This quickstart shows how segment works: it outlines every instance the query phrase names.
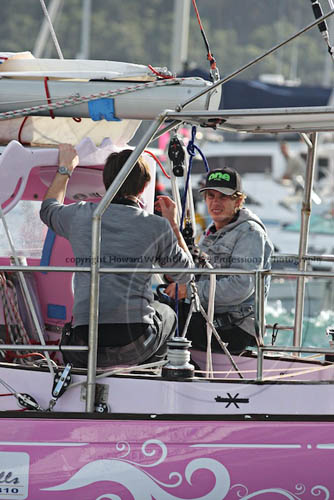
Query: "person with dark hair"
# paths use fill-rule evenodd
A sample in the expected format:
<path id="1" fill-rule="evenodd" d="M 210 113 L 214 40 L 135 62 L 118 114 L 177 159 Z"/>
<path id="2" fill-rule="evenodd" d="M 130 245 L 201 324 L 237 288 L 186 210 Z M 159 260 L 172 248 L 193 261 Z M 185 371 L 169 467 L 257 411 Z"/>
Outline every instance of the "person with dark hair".
<path id="1" fill-rule="evenodd" d="M 261 221 L 256 215 L 242 205 L 246 197 L 242 190 L 240 174 L 232 168 L 227 168 L 213 170 L 208 173 L 205 184 L 199 191 L 204 194 L 207 209 L 212 221 L 199 242 L 199 246 L 211 266 L 218 269 L 226 269 L 233 268 L 245 270 L 270 269 L 270 258 L 273 250 L 273 246 Z M 217 275 L 216 290 L 214 301 L 214 319 L 213 323 L 222 340 L 228 344 L 228 348 L 233 355 L 241 352 L 248 346 L 256 346 L 256 336 L 254 310 L 255 288 L 254 279 L 251 275 L 237 274 L 227 276 Z M 196 312 L 192 315 L 187 332 L 187 337 L 195 348 L 206 350 L 207 343 L 206 328 L 206 321 L 200 312 Z M 178 298 L 188 301 L 179 304 L 179 328 L 182 332 L 189 310 L 189 301 L 192 295 L 192 288 L 187 284 L 179 284 L 178 289 Z M 210 280 L 208 275 L 200 275 L 196 284 L 200 301 L 206 311 L 208 308 L 210 289 Z M 170 283 L 166 289 L 166 293 L 170 298 L 175 299 L 175 283 Z M 212 350 L 216 352 L 222 352 L 220 345 L 213 335 L 212 340 Z M 265 297 L 269 290 L 269 278 L 265 277 Z"/>
<path id="2" fill-rule="evenodd" d="M 159 203 L 163 217 L 148 213 L 141 208 L 140 197 L 151 177 L 148 165 L 144 158 L 140 157 L 102 217 L 101 230 L 101 267 L 151 268 L 155 265 L 187 269 L 192 267 L 191 257 L 187 253 L 187 248 L 176 222 L 176 204 L 168 199 L 161 199 Z M 151 283 L 151 275 L 140 273 L 119 274 L 109 273 L 100 276 L 98 332 L 98 366 L 103 367 L 124 364 L 136 364 L 162 360 L 167 352 L 166 342 L 173 335 L 176 325 L 175 312 L 167 305 L 154 300 Z M 64 144 L 59 146 L 59 168 L 44 198 L 40 213 L 41 220 L 57 234 L 68 239 L 72 247 L 77 266 L 90 266 L 92 216 L 97 205 L 91 202 L 81 202 L 68 205 L 63 204 L 69 178 L 80 161 L 73 146 Z M 74 288 L 73 326 L 67 343 L 74 345 L 88 345 L 88 333 L 90 293 L 90 273 L 75 273 Z M 103 180 L 107 190 L 131 154 L 131 149 L 109 155 L 103 171 Z M 70 362 L 79 367 L 87 367 L 87 353 L 71 351 L 63 352 L 64 362 Z M 189 273 L 173 274 L 173 279 L 185 284 L 190 278 Z"/>
<path id="3" fill-rule="evenodd" d="M 123 199 L 130 196 L 135 196 L 143 192 L 147 183 L 151 180 L 151 177 L 148 164 L 140 157 L 133 168 L 130 174 L 120 188 L 116 196 L 116 199 Z M 103 172 L 103 180 L 106 190 L 108 189 L 132 152 L 132 150 L 126 149 L 116 153 L 111 153 L 107 158 Z"/>

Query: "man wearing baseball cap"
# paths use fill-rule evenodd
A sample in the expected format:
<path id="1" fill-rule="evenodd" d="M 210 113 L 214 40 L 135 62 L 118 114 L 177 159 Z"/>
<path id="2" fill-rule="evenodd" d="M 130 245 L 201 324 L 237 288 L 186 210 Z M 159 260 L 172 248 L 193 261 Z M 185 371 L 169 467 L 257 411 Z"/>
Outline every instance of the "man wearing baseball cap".
<path id="1" fill-rule="evenodd" d="M 253 212 L 243 206 L 246 197 L 242 190 L 242 183 L 239 173 L 234 169 L 228 167 L 213 170 L 208 173 L 205 184 L 199 191 L 203 193 L 209 215 L 212 221 L 204 233 L 199 243 L 200 249 L 208 256 L 208 260 L 213 267 L 218 269 L 229 268 L 248 270 L 270 269 L 270 262 L 273 246 L 267 234 L 264 224 Z M 256 346 L 255 333 L 255 317 L 254 308 L 255 291 L 254 276 L 237 273 L 236 275 L 217 275 L 216 289 L 214 307 L 214 324 L 223 341 L 228 343 L 228 347 L 231 353 L 237 354 L 241 352 L 248 346 Z M 195 312 L 192 316 L 187 332 L 187 338 L 192 341 L 193 347 L 206 350 L 206 323 L 201 313 Z M 207 310 L 209 301 L 210 283 L 209 276 L 203 274 L 197 281 L 197 289 L 202 306 Z M 179 328 L 182 332 L 189 309 L 189 301 L 179 305 Z M 191 286 L 183 284 L 178 286 L 178 299 L 191 299 Z M 170 297 L 175 298 L 175 283 L 171 283 L 165 291 Z M 212 337 L 212 350 L 222 352 L 216 339 Z M 265 280 L 265 297 L 269 290 L 269 276 Z"/>

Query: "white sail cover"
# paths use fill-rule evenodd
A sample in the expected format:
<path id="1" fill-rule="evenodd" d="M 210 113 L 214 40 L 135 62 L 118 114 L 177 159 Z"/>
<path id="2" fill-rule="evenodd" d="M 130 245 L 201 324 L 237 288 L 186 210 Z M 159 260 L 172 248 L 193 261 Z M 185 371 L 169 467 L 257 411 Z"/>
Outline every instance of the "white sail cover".
<path id="1" fill-rule="evenodd" d="M 124 120 L 117 122 L 107 122 L 103 120 L 95 122 L 88 118 L 82 118 L 78 121 L 65 117 L 31 117 L 0 121 L 0 143 L 5 144 L 12 140 L 18 140 L 24 144 L 36 144 L 43 145 L 50 144 L 69 143 L 75 145 L 88 136 L 98 146 L 105 137 L 110 138 L 113 144 L 119 147 L 123 147 L 131 140 L 141 123 L 141 120 Z M 17 53 L 7 52 L 0 52 L 0 78 L 23 78 L 32 77 L 36 78 L 85 79 L 112 79 L 116 78 L 141 80 L 146 81 L 155 80 L 155 76 L 146 66 L 128 63 L 104 61 L 70 60 L 44 59 L 36 59 L 30 51 Z"/>
<path id="2" fill-rule="evenodd" d="M 50 78 L 71 79 L 102 79 L 110 80 L 115 79 L 139 81 L 154 81 L 157 77 L 147 66 L 131 63 L 101 60 L 58 59 L 46 59 L 36 58 L 29 52 L 16 53 L 0 52 L 0 77 L 29 78 L 42 78 L 46 77 Z M 158 72 L 163 71 L 162 68 L 155 68 Z"/>
<path id="3" fill-rule="evenodd" d="M 200 78 L 158 78 L 154 71 L 166 74 L 166 68 L 152 68 L 142 65 L 119 62 L 104 61 L 51 59 L 35 59 L 30 52 L 14 53 L 2 52 L 0 59 L 0 143 L 5 144 L 14 139 L 24 144 L 42 145 L 66 142 L 75 145 L 88 135 L 98 146 L 105 137 L 109 137 L 114 144 L 121 147 L 131 140 L 142 120 L 153 120 L 166 109 L 175 109 L 191 97 L 200 96 L 187 105 L 187 109 L 197 110 L 218 109 L 220 100 L 220 89 L 201 95 L 202 90 L 209 90 L 212 84 Z"/>

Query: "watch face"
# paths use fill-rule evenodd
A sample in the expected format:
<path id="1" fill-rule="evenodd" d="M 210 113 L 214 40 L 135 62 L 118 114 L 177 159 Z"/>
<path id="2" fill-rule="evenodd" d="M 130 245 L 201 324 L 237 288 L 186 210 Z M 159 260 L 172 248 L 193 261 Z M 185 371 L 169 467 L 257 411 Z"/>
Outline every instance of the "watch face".
<path id="1" fill-rule="evenodd" d="M 63 166 L 59 166 L 58 170 L 57 170 L 60 174 L 67 175 L 70 177 L 71 176 L 71 172 L 69 171 L 67 167 Z"/>

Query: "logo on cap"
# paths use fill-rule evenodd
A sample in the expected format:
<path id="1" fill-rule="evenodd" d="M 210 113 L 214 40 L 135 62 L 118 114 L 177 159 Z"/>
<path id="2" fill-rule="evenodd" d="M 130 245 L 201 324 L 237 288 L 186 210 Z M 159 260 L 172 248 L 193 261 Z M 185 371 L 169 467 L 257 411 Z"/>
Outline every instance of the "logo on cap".
<path id="1" fill-rule="evenodd" d="M 208 179 L 208 181 L 215 180 L 221 180 L 230 181 L 230 176 L 228 173 L 214 172 L 212 173 L 211 173 Z"/>

